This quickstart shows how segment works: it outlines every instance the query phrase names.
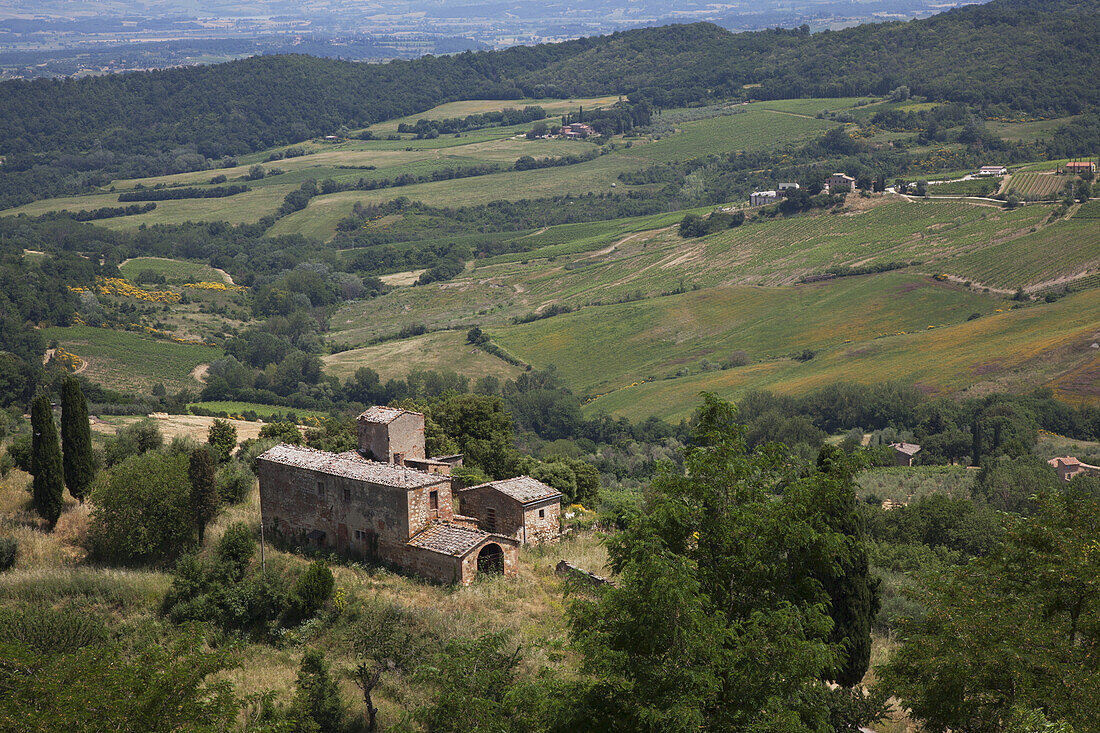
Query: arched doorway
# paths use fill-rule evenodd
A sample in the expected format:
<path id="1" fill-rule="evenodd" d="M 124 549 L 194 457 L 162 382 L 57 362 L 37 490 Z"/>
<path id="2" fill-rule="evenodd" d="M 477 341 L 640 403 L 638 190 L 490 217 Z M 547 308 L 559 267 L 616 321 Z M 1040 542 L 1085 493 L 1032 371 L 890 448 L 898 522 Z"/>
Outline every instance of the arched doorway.
<path id="1" fill-rule="evenodd" d="M 479 574 L 503 574 L 504 570 L 504 558 L 503 549 L 497 544 L 493 543 L 489 543 L 482 548 L 478 555 L 477 562 L 477 569 Z"/>

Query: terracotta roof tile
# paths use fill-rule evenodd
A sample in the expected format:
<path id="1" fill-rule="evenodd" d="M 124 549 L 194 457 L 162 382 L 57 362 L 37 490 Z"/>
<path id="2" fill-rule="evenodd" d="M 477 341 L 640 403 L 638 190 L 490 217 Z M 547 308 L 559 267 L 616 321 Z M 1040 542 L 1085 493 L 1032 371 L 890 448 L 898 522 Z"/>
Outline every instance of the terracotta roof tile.
<path id="1" fill-rule="evenodd" d="M 489 533 L 483 531 L 451 524 L 445 524 L 440 523 L 430 525 L 410 539 L 407 545 L 438 553 L 456 557 L 462 557 L 491 537 Z"/>

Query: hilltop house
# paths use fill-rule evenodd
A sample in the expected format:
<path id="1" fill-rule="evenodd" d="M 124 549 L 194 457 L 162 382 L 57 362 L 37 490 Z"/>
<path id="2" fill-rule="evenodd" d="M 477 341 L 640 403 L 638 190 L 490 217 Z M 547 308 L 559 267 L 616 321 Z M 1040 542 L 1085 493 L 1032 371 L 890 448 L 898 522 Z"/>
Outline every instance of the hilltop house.
<path id="1" fill-rule="evenodd" d="M 1052 458 L 1047 463 L 1056 469 L 1060 480 L 1067 482 L 1076 476 L 1082 474 L 1095 476 L 1100 475 L 1100 466 L 1096 466 L 1084 463 L 1075 457 L 1067 456 Z"/>
<path id="2" fill-rule="evenodd" d="M 450 471 L 461 462 L 461 456 L 425 457 L 423 414 L 386 407 L 371 407 L 357 418 L 359 449 L 339 454 L 286 444 L 276 445 L 258 458 L 262 526 L 269 536 L 387 563 L 440 582 L 468 584 L 480 573 L 497 572 L 511 577 L 516 575 L 519 545 L 529 540 L 542 542 L 559 536 L 560 495 L 527 476 L 509 480 L 520 485 L 544 487 L 543 498 L 531 507 L 543 513 L 519 531 L 502 520 L 499 532 L 486 516 L 471 517 L 455 513 Z"/>
<path id="3" fill-rule="evenodd" d="M 1072 161 L 1067 163 L 1066 163 L 1064 167 L 1067 173 L 1074 174 L 1079 174 L 1086 171 L 1095 172 L 1096 168 L 1096 164 L 1091 161 Z"/>
<path id="4" fill-rule="evenodd" d="M 898 466 L 912 466 L 913 457 L 921 450 L 921 446 L 917 444 L 912 444 L 904 442 L 896 442 L 889 445 L 894 449 L 895 463 Z"/>
<path id="5" fill-rule="evenodd" d="M 1003 176 L 1007 174 L 1007 167 L 993 165 L 991 166 L 982 166 L 975 175 L 982 176 Z"/>
<path id="6" fill-rule="evenodd" d="M 826 179 L 825 186 L 831 190 L 840 187 L 846 187 L 850 190 L 855 190 L 855 178 L 842 173 L 834 173 Z"/>
<path id="7" fill-rule="evenodd" d="M 784 197 L 788 196 L 791 191 L 800 189 L 800 184 L 796 182 L 781 182 L 777 185 L 779 196 Z"/>

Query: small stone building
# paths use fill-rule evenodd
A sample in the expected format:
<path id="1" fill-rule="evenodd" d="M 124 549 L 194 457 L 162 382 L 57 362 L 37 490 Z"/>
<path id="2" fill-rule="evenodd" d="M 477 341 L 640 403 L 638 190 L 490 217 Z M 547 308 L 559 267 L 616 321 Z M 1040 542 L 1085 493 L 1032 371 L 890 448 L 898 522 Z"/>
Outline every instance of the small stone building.
<path id="1" fill-rule="evenodd" d="M 1100 476 L 1100 466 L 1096 466 L 1084 463 L 1075 457 L 1069 456 L 1052 458 L 1047 463 L 1055 468 L 1061 481 L 1067 482 L 1071 480 L 1076 476 L 1082 474 Z"/>
<path id="2" fill-rule="evenodd" d="M 902 442 L 890 443 L 890 447 L 894 449 L 895 463 L 898 466 L 912 466 L 913 457 L 921 450 L 921 445 Z"/>
<path id="3" fill-rule="evenodd" d="M 293 541 L 388 563 L 442 582 L 468 584 L 481 572 L 501 572 L 512 577 L 516 574 L 519 543 L 514 538 L 478 529 L 473 519 L 454 515 L 450 478 L 444 474 L 423 471 L 404 465 L 368 460 L 356 450 L 338 454 L 280 443 L 258 457 L 261 515 L 265 532 Z"/>
<path id="4" fill-rule="evenodd" d="M 561 492 L 529 476 L 520 476 L 465 488 L 458 492 L 460 514 L 477 519 L 479 529 L 511 537 L 521 544 L 536 544 L 556 541 L 560 536 L 560 520 Z"/>

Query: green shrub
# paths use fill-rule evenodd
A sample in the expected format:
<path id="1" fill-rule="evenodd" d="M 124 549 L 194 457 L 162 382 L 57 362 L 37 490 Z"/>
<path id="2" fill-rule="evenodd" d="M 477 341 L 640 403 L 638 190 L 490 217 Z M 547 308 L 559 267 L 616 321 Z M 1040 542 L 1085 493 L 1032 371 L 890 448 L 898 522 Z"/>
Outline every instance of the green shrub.
<path id="1" fill-rule="evenodd" d="M 131 457 L 100 475 L 93 487 L 91 539 L 94 553 L 102 558 L 131 563 L 160 562 L 173 559 L 194 545 L 195 533 L 191 513 L 187 455 L 152 451 Z"/>
<path id="2" fill-rule="evenodd" d="M 220 467 L 216 474 L 215 479 L 217 490 L 223 504 L 237 503 L 243 501 L 248 495 L 252 488 L 255 476 L 243 462 L 237 460 L 233 460 Z"/>
<path id="3" fill-rule="evenodd" d="M 312 617 L 332 595 L 335 580 L 332 572 L 324 562 L 319 560 L 313 562 L 304 574 L 297 579 L 291 592 L 289 614 L 292 620 L 300 621 Z"/>
<path id="4" fill-rule="evenodd" d="M 18 543 L 13 537 L 0 537 L 0 572 L 6 571 L 14 566 L 18 553 Z"/>
<path id="5" fill-rule="evenodd" d="M 15 467 L 25 472 L 30 472 L 32 456 L 32 437 L 28 434 L 17 437 L 6 449 L 6 455 L 10 457 Z"/>
<path id="6" fill-rule="evenodd" d="M 105 627 L 97 617 L 73 608 L 53 608 L 49 606 L 33 604 L 14 609 L 0 608 L 0 637 L 7 643 L 13 643 L 26 646 L 40 654 L 69 653 L 85 647 L 104 645 L 109 637 Z"/>

